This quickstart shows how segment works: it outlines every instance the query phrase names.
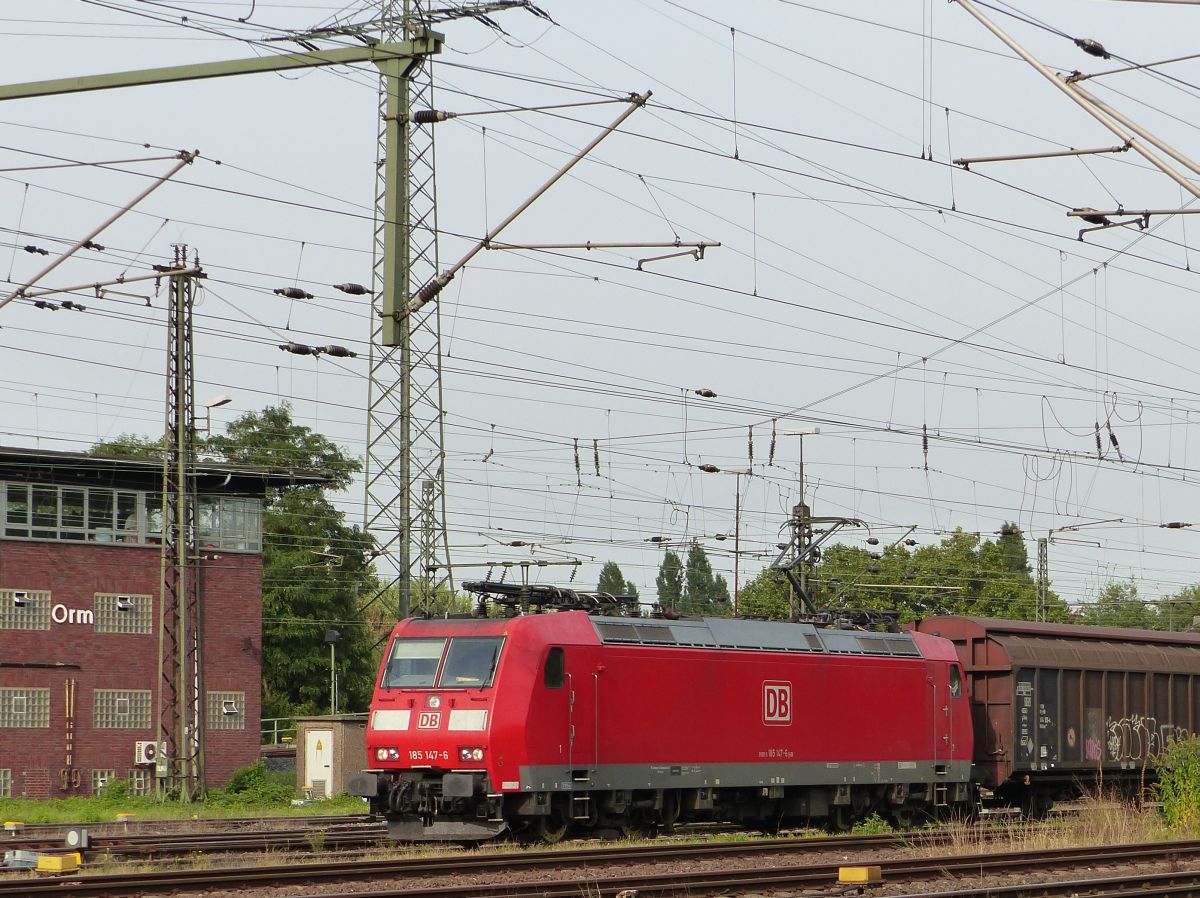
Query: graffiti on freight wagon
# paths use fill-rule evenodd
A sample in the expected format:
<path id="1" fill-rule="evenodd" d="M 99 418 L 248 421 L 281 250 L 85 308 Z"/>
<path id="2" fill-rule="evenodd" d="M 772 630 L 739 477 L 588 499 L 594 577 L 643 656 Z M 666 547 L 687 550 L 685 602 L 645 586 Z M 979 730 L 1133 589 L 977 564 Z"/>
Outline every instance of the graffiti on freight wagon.
<path id="1" fill-rule="evenodd" d="M 1109 718 L 1107 722 L 1106 747 L 1110 761 L 1145 761 L 1155 758 L 1175 742 L 1188 738 L 1190 734 L 1186 728 L 1168 724 L 1160 725 L 1154 717 L 1136 714 L 1117 719 Z"/>

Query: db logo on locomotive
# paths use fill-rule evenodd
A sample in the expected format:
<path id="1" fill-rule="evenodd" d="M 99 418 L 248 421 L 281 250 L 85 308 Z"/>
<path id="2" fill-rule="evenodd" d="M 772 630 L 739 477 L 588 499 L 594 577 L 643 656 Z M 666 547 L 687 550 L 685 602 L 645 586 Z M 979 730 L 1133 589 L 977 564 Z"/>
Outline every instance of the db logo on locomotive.
<path id="1" fill-rule="evenodd" d="M 763 681 L 763 722 L 767 725 L 786 725 L 791 723 L 792 719 L 791 683 L 782 681 Z"/>

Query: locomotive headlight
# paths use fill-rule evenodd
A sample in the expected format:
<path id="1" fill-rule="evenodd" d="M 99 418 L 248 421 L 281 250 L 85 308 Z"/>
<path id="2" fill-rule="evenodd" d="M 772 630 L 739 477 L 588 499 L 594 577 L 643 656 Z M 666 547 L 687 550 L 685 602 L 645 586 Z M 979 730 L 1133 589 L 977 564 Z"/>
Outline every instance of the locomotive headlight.
<path id="1" fill-rule="evenodd" d="M 460 761 L 467 762 L 473 761 L 480 762 L 484 760 L 484 752 L 483 748 L 477 747 L 460 747 L 459 752 L 459 757 Z"/>
<path id="2" fill-rule="evenodd" d="M 393 747 L 393 748 L 388 749 L 388 758 L 391 760 L 399 760 L 400 756 L 400 753 L 398 749 Z"/>
<path id="3" fill-rule="evenodd" d="M 388 756 L 388 749 L 381 747 L 376 749 L 375 754 L 376 759 L 380 761 L 387 760 Z"/>
<path id="4" fill-rule="evenodd" d="M 441 706 L 441 698 L 437 695 L 428 695 L 426 699 L 426 706 L 430 708 L 436 709 Z"/>

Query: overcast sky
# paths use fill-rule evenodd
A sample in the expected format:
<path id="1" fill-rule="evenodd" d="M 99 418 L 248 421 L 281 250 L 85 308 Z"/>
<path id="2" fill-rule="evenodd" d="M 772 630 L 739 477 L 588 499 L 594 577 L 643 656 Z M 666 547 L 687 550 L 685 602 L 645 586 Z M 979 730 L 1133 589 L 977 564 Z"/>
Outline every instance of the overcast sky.
<path id="1" fill-rule="evenodd" d="M 512 243 L 718 241 L 704 256 L 636 264 L 653 251 L 483 252 L 442 294 L 449 536 L 456 565 L 503 559 L 582 560 L 574 584 L 594 586 L 600 563 L 613 558 L 649 598 L 662 549 L 647 538 L 701 539 L 731 581 L 734 516 L 735 476 L 701 473 L 699 464 L 742 470 L 742 582 L 763 568 L 797 492 L 798 429 L 821 428 L 804 446 L 813 512 L 863 518 L 884 543 L 913 527 L 924 544 L 958 527 L 989 536 L 1011 519 L 1033 539 L 1059 527 L 1120 519 L 1056 537 L 1050 549 L 1052 586 L 1071 602 L 1088 601 L 1108 580 L 1133 578 L 1148 599 L 1200 580 L 1195 530 L 1161 530 L 1159 523 L 1197 519 L 1200 407 L 1193 264 L 1200 223 L 1182 215 L 1078 237 L 1070 208 L 1179 209 L 1190 197 L 1133 152 L 955 167 L 949 159 L 1112 146 L 1120 142 L 1005 48 L 960 6 L 941 2 L 542 2 L 552 22 L 521 10 L 493 14 L 506 35 L 471 19 L 442 25 L 447 44 L 435 67 L 439 109 L 463 112 L 593 101 L 652 89 L 653 98 L 503 235 Z M 370 282 L 377 76 L 368 65 L 6 102 L 0 110 L 0 277 L 10 291 L 48 262 L 26 244 L 58 253 L 144 189 L 183 147 L 202 156 L 97 239 L 105 251 L 84 251 L 39 285 L 62 286 L 143 273 L 182 242 L 197 251 L 208 276 L 196 314 L 197 399 L 230 394 L 215 422 L 286 399 L 300 420 L 362 456 L 366 432 L 368 303 L 330 288 L 344 281 Z M 0 443 L 74 450 L 122 433 L 162 432 L 164 298 L 145 284 L 87 300 L 84 314 L 13 302 L 0 311 Z M 9 83 L 283 52 L 287 30 L 371 19 L 371 3 L 53 1 L 7 6 L 0 22 L 0 82 Z M 457 118 L 437 127 L 440 254 L 447 266 L 622 110 L 613 104 Z M 1163 4 L 1056 1 L 997 5 L 983 10 L 1054 70 L 1095 72 L 1192 54 L 1200 9 Z M 1090 80 L 1086 87 L 1188 155 L 1199 156 L 1200 60 Z M 359 358 L 315 360 L 279 352 L 282 341 L 349 346 Z M 1071 42 L 1092 37 L 1120 59 L 1098 60 Z M 362 522 L 361 488 L 339 499 L 353 522 Z M 317 298 L 289 301 L 271 291 L 296 284 Z M 541 582 L 566 582 L 570 567 L 543 569 Z M 113 165 L 31 170 L 65 160 Z M 487 571 L 463 566 L 456 580 Z"/>

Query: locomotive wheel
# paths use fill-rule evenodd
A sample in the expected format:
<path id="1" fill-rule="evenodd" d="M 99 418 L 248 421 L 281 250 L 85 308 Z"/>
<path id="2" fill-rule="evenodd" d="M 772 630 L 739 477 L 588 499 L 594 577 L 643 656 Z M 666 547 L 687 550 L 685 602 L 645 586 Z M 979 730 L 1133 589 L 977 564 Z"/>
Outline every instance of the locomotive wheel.
<path id="1" fill-rule="evenodd" d="M 831 808 L 827 822 L 827 826 L 830 831 L 835 833 L 844 832 L 848 832 L 852 829 L 853 823 L 853 814 L 851 808 L 845 805 L 839 805 Z"/>
<path id="2" fill-rule="evenodd" d="M 658 824 L 640 816 L 638 817 L 627 817 L 617 826 L 621 837 L 627 839 L 651 839 L 656 838 L 659 832 Z"/>
<path id="3" fill-rule="evenodd" d="M 538 840 L 548 844 L 556 844 L 566 838 L 570 825 L 570 821 L 560 807 L 552 807 L 549 814 L 538 818 L 534 825 Z"/>

